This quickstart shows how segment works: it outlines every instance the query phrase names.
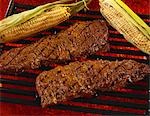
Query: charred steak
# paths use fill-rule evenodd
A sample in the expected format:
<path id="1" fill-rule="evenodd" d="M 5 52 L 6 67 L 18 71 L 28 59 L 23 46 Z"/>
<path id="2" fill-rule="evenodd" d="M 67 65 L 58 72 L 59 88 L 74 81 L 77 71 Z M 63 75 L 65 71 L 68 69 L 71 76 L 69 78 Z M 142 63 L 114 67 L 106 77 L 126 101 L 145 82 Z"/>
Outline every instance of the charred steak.
<path id="1" fill-rule="evenodd" d="M 147 65 L 131 60 L 115 61 L 100 60 L 98 61 L 90 61 L 78 62 L 70 63 L 69 65 L 56 67 L 56 68 L 49 71 L 45 71 L 38 76 L 36 80 L 36 88 L 41 98 L 41 103 L 42 107 L 46 107 L 46 106 L 59 103 L 68 100 L 75 98 L 82 97 L 84 97 L 84 95 L 93 95 L 96 90 L 105 91 L 115 90 L 119 88 L 125 87 L 128 83 L 129 81 L 131 82 L 135 82 L 144 78 L 145 75 L 150 74 L 150 67 Z"/>
<path id="2" fill-rule="evenodd" d="M 49 64 L 54 62 L 57 63 L 71 60 L 71 59 L 79 57 L 85 57 L 89 55 L 93 54 L 97 51 L 101 50 L 102 51 L 107 51 L 109 47 L 107 40 L 108 36 L 108 31 L 105 21 L 96 20 L 94 21 L 78 22 L 66 30 L 56 35 L 45 37 L 41 39 L 37 42 L 33 44 L 18 48 L 15 48 L 8 51 L 0 56 L 0 71 L 3 72 L 7 71 L 16 72 L 22 71 L 25 69 L 34 69 L 38 68 L 42 65 L 46 65 L 47 63 Z"/>

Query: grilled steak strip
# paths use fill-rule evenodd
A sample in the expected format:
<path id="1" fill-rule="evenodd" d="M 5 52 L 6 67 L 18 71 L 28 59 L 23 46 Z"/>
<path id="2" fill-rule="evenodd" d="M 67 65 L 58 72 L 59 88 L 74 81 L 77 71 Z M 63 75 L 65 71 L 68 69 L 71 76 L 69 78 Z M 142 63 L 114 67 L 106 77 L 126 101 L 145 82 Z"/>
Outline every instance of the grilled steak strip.
<path id="1" fill-rule="evenodd" d="M 94 21 L 78 22 L 66 30 L 56 35 L 45 37 L 43 38 L 39 41 L 33 44 L 29 45 L 19 48 L 12 49 L 9 51 L 0 56 L 0 67 L 1 72 L 10 71 L 17 72 L 21 71 L 25 69 L 34 69 L 38 68 L 42 65 L 44 65 L 52 63 L 57 63 L 62 62 L 69 61 L 72 59 L 79 57 L 85 57 L 94 53 L 99 50 L 103 51 L 107 51 L 109 47 L 108 46 L 107 37 L 108 39 L 108 30 L 106 25 L 104 21 L 96 20 Z"/>
<path id="2" fill-rule="evenodd" d="M 45 71 L 38 76 L 36 80 L 36 88 L 41 98 L 41 103 L 42 107 L 46 107 L 46 106 L 59 103 L 64 101 L 74 99 L 72 98 L 84 97 L 84 95 L 93 95 L 95 91 L 99 90 L 102 91 L 106 91 L 115 90 L 119 88 L 125 87 L 129 82 L 135 82 L 144 78 L 145 75 L 150 74 L 150 67 L 147 65 L 131 60 L 115 61 L 100 60 L 98 61 L 90 61 L 78 62 L 70 63 L 70 64 L 63 67 L 62 66 L 56 67 L 56 68 L 49 71 Z"/>

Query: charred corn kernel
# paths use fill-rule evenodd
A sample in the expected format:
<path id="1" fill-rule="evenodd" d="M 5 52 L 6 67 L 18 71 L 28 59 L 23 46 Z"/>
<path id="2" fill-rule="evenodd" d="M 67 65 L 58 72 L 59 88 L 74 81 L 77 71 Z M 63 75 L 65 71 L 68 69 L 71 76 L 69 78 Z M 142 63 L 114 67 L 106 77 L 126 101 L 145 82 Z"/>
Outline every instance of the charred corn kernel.
<path id="1" fill-rule="evenodd" d="M 0 22 L 0 43 L 3 43 L 12 41 L 27 37 L 34 34 L 39 32 L 57 25 L 62 22 L 68 19 L 69 19 L 69 17 L 75 13 L 76 13 L 85 7 L 85 2 L 88 2 L 88 4 L 90 0 L 82 0 L 78 2 L 70 4 L 60 4 L 73 0 L 61 0 L 53 3 L 49 3 L 44 5 L 42 5 L 34 9 L 30 10 L 17 14 L 11 16 L 1 21 Z"/>
<path id="2" fill-rule="evenodd" d="M 124 3 L 120 0 L 99 0 L 100 6 L 100 10 L 102 14 L 105 18 L 110 24 L 111 25 L 122 34 L 125 38 L 126 39 L 131 43 L 144 52 L 148 54 L 150 54 L 150 27 L 141 19 Z"/>

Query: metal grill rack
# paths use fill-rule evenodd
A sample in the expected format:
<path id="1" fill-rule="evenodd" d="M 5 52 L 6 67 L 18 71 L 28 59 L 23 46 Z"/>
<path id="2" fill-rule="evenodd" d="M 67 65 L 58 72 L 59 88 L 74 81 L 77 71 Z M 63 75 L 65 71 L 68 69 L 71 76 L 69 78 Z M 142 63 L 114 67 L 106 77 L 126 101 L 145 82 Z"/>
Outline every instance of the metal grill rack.
<path id="1" fill-rule="evenodd" d="M 80 98 L 57 105 L 53 106 L 49 107 L 53 109 L 68 110 L 78 112 L 82 112 L 96 114 L 101 114 L 110 115 L 108 114 L 117 115 L 139 115 L 148 114 L 148 89 L 149 79 L 147 78 L 134 84 L 131 84 L 125 88 L 118 90 L 114 92 L 97 92 L 96 96 L 91 98 Z M 40 101 L 37 95 L 35 88 L 35 79 L 37 75 L 41 72 L 46 69 L 46 70 L 54 68 L 57 64 L 50 67 L 42 67 L 36 70 L 28 70 L 19 74 L 11 74 L 3 73 L 1 74 L 0 83 L 3 86 L 0 86 L 1 97 L 0 102 L 6 102 L 11 103 L 28 105 L 35 106 L 40 106 Z M 109 39 L 110 45 L 110 51 L 106 53 L 97 52 L 97 53 L 87 58 L 92 59 L 98 60 L 99 59 L 116 60 L 131 59 L 144 63 L 148 64 L 149 56 L 139 50 L 125 40 L 122 35 L 118 33 L 115 29 L 109 26 L 109 31 L 110 35 Z M 42 32 L 33 37 L 31 37 L 12 43 L 1 44 L 2 53 L 12 48 L 23 46 L 25 44 L 29 44 L 40 39 L 42 37 L 55 32 L 58 32 L 69 27 L 71 25 L 77 21 L 82 21 L 99 19 L 104 20 L 99 11 L 81 11 L 70 19 L 51 29 Z M 19 4 L 17 3 L 12 3 L 8 10 L 7 15 L 9 15 L 33 8 L 33 6 Z M 149 25 L 150 20 L 148 15 L 138 14 L 145 22 Z"/>

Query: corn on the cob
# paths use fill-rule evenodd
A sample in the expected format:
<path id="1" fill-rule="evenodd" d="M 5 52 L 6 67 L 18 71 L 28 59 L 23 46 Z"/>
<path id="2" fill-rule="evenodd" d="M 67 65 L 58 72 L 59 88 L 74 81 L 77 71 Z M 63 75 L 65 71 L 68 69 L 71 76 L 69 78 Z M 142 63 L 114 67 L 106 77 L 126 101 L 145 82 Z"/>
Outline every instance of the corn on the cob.
<path id="1" fill-rule="evenodd" d="M 131 10 L 127 5 L 120 0 L 99 0 L 100 8 L 100 10 L 102 14 L 105 18 L 110 24 L 111 25 L 122 34 L 125 38 L 126 39 L 131 43 L 144 52 L 148 54 L 150 54 L 150 27 Z"/>
<path id="2" fill-rule="evenodd" d="M 76 13 L 82 9 L 84 8 L 85 1 L 88 2 L 90 1 L 88 0 L 83 0 L 76 3 L 68 4 L 60 4 L 73 0 L 61 0 L 53 3 L 49 3 L 38 7 L 34 9 L 30 10 L 17 14 L 11 16 L 1 21 L 0 22 L 0 43 L 8 42 L 20 39 L 26 37 L 27 37 L 36 33 L 52 27 L 57 25 L 62 22 L 68 19 L 72 14 Z"/>

